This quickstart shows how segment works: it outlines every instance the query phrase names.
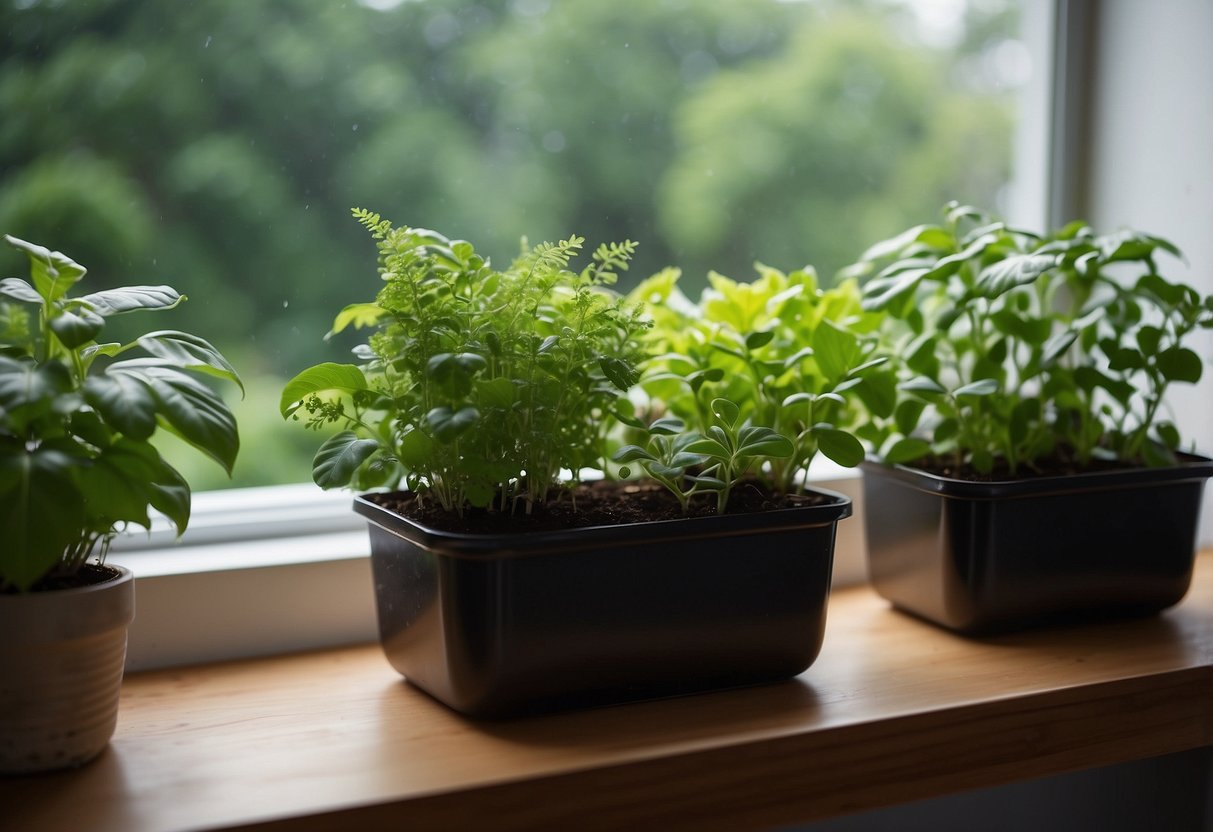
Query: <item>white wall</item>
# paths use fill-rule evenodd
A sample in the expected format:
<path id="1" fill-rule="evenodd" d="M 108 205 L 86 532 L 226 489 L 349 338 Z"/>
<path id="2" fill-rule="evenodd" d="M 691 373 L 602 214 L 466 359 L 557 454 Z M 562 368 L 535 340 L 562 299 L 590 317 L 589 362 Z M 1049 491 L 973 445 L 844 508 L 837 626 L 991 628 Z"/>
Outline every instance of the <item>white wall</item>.
<path id="1" fill-rule="evenodd" d="M 1203 293 L 1213 293 L 1213 0 L 1105 0 L 1089 4 L 1094 10 L 1092 30 L 1093 67 L 1088 130 L 1085 184 L 1076 199 L 1084 218 L 1100 231 L 1129 226 L 1170 238 L 1185 252 L 1190 265 L 1178 263 L 1164 274 L 1197 286 Z M 1197 387 L 1181 386 L 1170 399 L 1181 430 L 1204 453 L 1213 453 L 1213 335 L 1195 345 L 1207 364 L 1205 378 Z M 1203 542 L 1213 542 L 1213 493 L 1207 493 Z"/>

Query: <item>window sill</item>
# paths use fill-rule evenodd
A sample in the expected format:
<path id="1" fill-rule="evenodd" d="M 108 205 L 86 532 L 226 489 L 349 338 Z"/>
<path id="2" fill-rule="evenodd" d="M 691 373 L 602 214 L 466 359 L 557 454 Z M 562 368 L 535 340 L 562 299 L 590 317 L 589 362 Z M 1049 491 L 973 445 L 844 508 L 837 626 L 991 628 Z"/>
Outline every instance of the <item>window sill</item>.
<path id="1" fill-rule="evenodd" d="M 891 611 L 865 587 L 841 590 L 832 597 L 824 651 L 805 675 L 783 684 L 504 722 L 477 723 L 461 718 L 401 681 L 374 646 L 132 675 L 124 684 L 118 730 L 107 754 L 78 771 L 0 783 L 6 820 L 26 832 L 75 828 L 148 832 L 201 828 L 300 830 L 376 828 L 474 828 L 490 820 L 495 829 L 763 828 L 1208 746 L 1213 737 L 1213 553 L 1199 557 L 1192 593 L 1182 605 L 1158 617 L 973 640 L 962 639 Z"/>

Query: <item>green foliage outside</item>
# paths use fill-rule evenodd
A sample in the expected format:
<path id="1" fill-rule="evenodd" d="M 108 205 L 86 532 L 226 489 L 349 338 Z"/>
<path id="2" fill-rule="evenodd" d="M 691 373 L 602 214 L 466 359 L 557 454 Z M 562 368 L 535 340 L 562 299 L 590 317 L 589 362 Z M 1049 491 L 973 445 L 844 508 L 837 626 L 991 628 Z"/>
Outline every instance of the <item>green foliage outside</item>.
<path id="1" fill-rule="evenodd" d="M 175 327 L 207 332 L 251 381 L 240 421 L 248 443 L 274 450 L 245 457 L 233 472 L 237 485 L 293 480 L 307 474 L 303 445 L 258 398 L 303 364 L 342 360 L 353 338 L 320 339 L 333 310 L 373 292 L 373 262 L 345 207 L 363 203 L 474 240 L 493 262 L 510 263 L 523 232 L 553 240 L 573 227 L 591 239 L 643 239 L 630 273 L 643 277 L 675 263 L 698 288 L 710 268 L 741 275 L 758 259 L 786 271 L 812 261 L 826 282 L 870 240 L 885 237 L 949 198 L 994 205 L 1009 176 L 1015 90 L 986 71 L 999 45 L 1016 34 L 1013 4 L 972 3 L 953 46 L 920 42 L 910 12 L 900 3 L 622 0 L 606 3 L 416 0 L 381 10 L 357 3 L 100 0 L 88 3 L 25 3 L 0 6 L 0 228 L 25 239 L 50 240 L 90 265 L 100 288 L 128 278 L 177 285 L 197 300 L 165 314 Z M 19 273 L 20 259 L 0 254 L 0 276 Z M 196 481 L 202 487 L 228 485 L 223 475 Z"/>

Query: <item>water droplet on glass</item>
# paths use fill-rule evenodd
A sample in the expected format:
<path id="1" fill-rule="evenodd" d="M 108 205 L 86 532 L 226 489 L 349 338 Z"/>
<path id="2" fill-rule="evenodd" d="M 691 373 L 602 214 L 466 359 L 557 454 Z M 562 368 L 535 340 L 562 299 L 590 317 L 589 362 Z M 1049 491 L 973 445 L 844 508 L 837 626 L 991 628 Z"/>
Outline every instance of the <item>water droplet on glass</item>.
<path id="1" fill-rule="evenodd" d="M 214 36 L 207 36 L 204 45 L 204 49 L 209 47 L 211 44 Z"/>

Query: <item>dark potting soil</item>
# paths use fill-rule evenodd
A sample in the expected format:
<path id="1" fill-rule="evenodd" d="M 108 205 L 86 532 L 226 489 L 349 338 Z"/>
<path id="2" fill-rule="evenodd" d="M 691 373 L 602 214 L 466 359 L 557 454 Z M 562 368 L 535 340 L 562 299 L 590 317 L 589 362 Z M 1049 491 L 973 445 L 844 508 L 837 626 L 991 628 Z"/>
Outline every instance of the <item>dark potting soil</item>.
<path id="1" fill-rule="evenodd" d="M 118 578 L 122 573 L 117 569 L 99 564 L 86 564 L 75 573 L 64 575 L 51 575 L 34 584 L 28 592 L 41 592 L 88 587 L 98 585 Z M 19 594 L 15 588 L 10 587 L 0 590 L 0 594 Z"/>
<path id="2" fill-rule="evenodd" d="M 521 500 L 514 512 L 467 508 L 462 516 L 443 510 L 432 498 L 421 502 L 416 495 L 404 492 L 367 495 L 371 501 L 428 527 L 450 532 L 477 534 L 508 534 L 559 530 L 580 527 L 616 525 L 716 515 L 715 498 L 694 500 L 685 516 L 678 502 L 666 489 L 655 483 L 598 481 L 579 485 L 571 491 L 553 489 L 546 504 L 536 504 L 528 516 Z M 747 481 L 734 489 L 728 507 L 729 515 L 817 505 L 828 501 L 818 494 L 774 495 Z"/>
<path id="3" fill-rule="evenodd" d="M 978 472 L 969 465 L 957 465 L 954 459 L 946 457 L 926 457 L 907 464 L 906 466 L 944 477 L 975 482 L 997 482 L 1011 480 L 1022 480 L 1130 470 L 1144 468 L 1145 464 L 1133 464 L 1118 460 L 1091 459 L 1085 464 L 1070 456 L 1059 455 L 1036 461 L 1031 466 L 1022 463 L 1012 472 L 1005 460 L 996 460 L 993 470 L 987 473 Z"/>

